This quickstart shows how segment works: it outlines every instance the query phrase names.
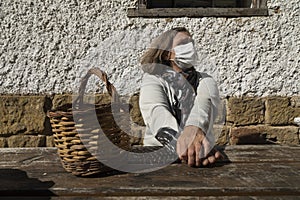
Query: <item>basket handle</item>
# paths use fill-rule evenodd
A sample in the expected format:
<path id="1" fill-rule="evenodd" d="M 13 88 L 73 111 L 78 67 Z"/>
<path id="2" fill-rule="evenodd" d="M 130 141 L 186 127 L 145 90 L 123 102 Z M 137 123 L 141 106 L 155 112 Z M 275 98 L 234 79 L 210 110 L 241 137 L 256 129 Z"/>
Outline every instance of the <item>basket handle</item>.
<path id="1" fill-rule="evenodd" d="M 112 98 L 112 102 L 119 102 L 119 96 L 117 92 L 115 87 L 109 81 L 106 73 L 98 68 L 91 68 L 83 78 L 82 77 L 81 83 L 79 89 L 79 94 L 76 100 L 74 101 L 80 104 L 84 103 L 83 102 L 83 98 L 87 83 L 91 75 L 95 75 L 101 79 L 104 83 L 109 94 Z"/>

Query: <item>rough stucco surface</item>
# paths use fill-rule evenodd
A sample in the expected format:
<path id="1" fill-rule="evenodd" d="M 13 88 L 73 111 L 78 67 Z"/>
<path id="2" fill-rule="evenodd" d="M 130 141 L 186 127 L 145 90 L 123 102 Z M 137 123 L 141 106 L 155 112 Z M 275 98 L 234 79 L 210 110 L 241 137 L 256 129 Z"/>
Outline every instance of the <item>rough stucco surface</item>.
<path id="1" fill-rule="evenodd" d="M 299 95 L 300 87 L 299 81 L 300 73 L 300 2 L 296 0 L 277 0 L 267 1 L 271 16 L 265 17 L 219 18 L 197 18 L 149 19 L 137 18 L 131 19 L 126 16 L 126 9 L 135 5 L 134 1 L 115 0 L 91 1 L 61 0 L 0 0 L 0 93 L 15 93 L 19 94 L 36 93 L 40 94 L 72 92 L 78 88 L 79 81 L 88 68 L 99 66 L 109 74 L 111 80 L 122 94 L 127 94 L 138 90 L 142 73 L 139 68 L 138 62 L 142 52 L 148 47 L 151 40 L 164 31 L 176 26 L 185 26 L 193 33 L 200 57 L 198 69 L 209 72 L 219 81 L 221 96 L 239 96 L 243 95 L 256 96 L 281 95 Z M 91 79 L 90 86 L 94 86 L 97 79 Z M 273 12 L 273 8 L 277 8 L 277 12 Z"/>

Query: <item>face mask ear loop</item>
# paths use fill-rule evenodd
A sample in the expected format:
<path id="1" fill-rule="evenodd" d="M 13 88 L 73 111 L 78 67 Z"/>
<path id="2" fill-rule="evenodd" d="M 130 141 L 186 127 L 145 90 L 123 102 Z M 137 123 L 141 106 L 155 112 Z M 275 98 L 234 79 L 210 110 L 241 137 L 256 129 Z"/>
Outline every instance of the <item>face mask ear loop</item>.
<path id="1" fill-rule="evenodd" d="M 169 61 L 173 62 L 175 64 L 180 68 L 181 68 L 178 64 L 175 59 L 171 59 L 170 57 Z"/>
<path id="2" fill-rule="evenodd" d="M 173 61 L 175 60 L 171 58 L 172 53 L 176 54 L 175 53 L 173 49 L 171 50 L 169 50 L 168 57 L 169 61 Z"/>
<path id="3" fill-rule="evenodd" d="M 174 65 L 175 64 L 179 67 L 176 62 L 175 60 L 170 58 L 169 60 L 171 65 L 171 61 Z"/>

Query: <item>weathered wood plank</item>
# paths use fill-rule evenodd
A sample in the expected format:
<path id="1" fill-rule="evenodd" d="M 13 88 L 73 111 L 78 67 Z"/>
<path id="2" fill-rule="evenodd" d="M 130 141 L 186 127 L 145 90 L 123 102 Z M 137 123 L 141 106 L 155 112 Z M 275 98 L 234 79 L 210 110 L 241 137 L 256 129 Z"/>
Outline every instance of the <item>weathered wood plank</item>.
<path id="1" fill-rule="evenodd" d="M 231 17 L 252 16 L 268 16 L 268 9 L 264 8 L 155 8 L 151 9 L 141 8 L 129 8 L 127 12 L 127 16 L 130 17 L 149 17 L 153 18 L 168 17 Z"/>
<path id="2" fill-rule="evenodd" d="M 186 196 L 179 196 L 175 197 L 161 196 L 155 197 L 151 196 L 147 196 L 139 197 L 141 196 L 137 197 L 90 197 L 87 199 L 96 200 L 94 199 L 115 200 L 146 200 L 150 199 L 155 200 L 162 200 L 160 199 L 169 200 L 251 200 L 255 199 L 264 200 L 293 200 L 298 199 L 297 197 L 293 196 L 273 196 L 269 197 L 253 196 L 246 197 L 236 196 L 228 196 L 216 197 L 212 196 L 208 197 L 204 197 Z M 60 199 L 67 200 L 74 199 L 74 197 L 62 197 L 64 198 L 58 197 L 52 197 L 53 200 Z M 76 197 L 76 200 L 86 200 L 86 197 Z"/>
<path id="3" fill-rule="evenodd" d="M 213 196 L 205 197 L 185 196 L 178 196 L 174 197 L 170 196 L 155 196 L 157 197 L 149 196 L 137 196 L 133 197 L 90 197 L 87 199 L 92 200 L 99 200 L 97 199 L 106 200 L 146 200 L 150 199 L 155 200 L 162 200 L 160 199 L 169 200 L 251 200 L 255 199 L 266 200 L 293 200 L 298 199 L 297 197 L 293 196 L 269 196 L 265 197 L 259 196 L 225 196 L 219 197 Z M 67 200 L 74 199 L 74 197 L 53 197 L 50 199 L 54 200 L 58 199 Z M 76 197 L 76 200 L 84 200 L 87 198 L 85 197 Z"/>
<path id="4" fill-rule="evenodd" d="M 234 197 L 243 197 L 252 196 L 256 197 L 277 196 L 281 196 L 293 197 L 300 196 L 300 146 L 292 147 L 268 145 L 260 146 L 249 145 L 247 146 L 226 146 L 224 151 L 231 162 L 221 162 L 213 168 L 191 168 L 184 164 L 174 164 L 160 170 L 149 173 L 128 174 L 124 173 L 113 173 L 91 178 L 82 178 L 76 177 L 64 171 L 56 154 L 56 148 L 0 149 L 0 194 L 7 196 L 54 196 L 56 195 L 65 197 L 74 196 L 78 197 L 87 195 L 94 197 L 114 196 L 118 197 L 131 196 L 170 196 L 186 196 L 195 197 L 200 196 L 207 197 L 211 196 Z"/>
<path id="5" fill-rule="evenodd" d="M 294 152 L 300 152 L 300 146 L 291 146 L 269 145 L 233 145 L 231 146 L 218 147 L 225 155 L 227 157 L 223 162 L 240 162 L 244 163 L 259 162 L 300 162 L 300 153 L 291 153 Z M 56 148 L 51 148 L 0 148 L 1 157 L 0 158 L 0 167 L 7 167 L 22 166 L 39 163 L 50 163 L 59 161 L 59 157 L 56 153 Z"/>
<path id="6" fill-rule="evenodd" d="M 223 150 L 225 154 L 231 162 L 253 163 L 264 162 L 272 163 L 273 162 L 300 162 L 300 154 L 295 152 L 300 152 L 300 146 L 291 146 L 269 145 L 238 145 L 234 146 L 225 146 L 225 149 L 221 147 L 218 148 Z"/>
<path id="7" fill-rule="evenodd" d="M 28 165 L 35 165 L 40 163 L 45 165 L 53 163 L 53 162 L 58 163 L 60 159 L 59 158 L 57 154 L 57 149 L 53 147 L 54 148 L 0 148 L 0 168 L 9 167 L 20 167 Z"/>
<path id="8" fill-rule="evenodd" d="M 37 172 L 27 172 L 28 178 L 25 174 L 15 176 L 19 179 L 11 179 L 7 178 L 3 180 L 1 175 L 1 194 L 11 195 L 16 191 L 23 195 L 28 194 L 32 194 L 32 192 L 44 193 L 48 190 L 55 195 L 64 196 L 80 196 L 84 195 L 97 196 L 161 196 L 243 196 L 255 195 L 259 196 L 276 195 L 300 195 L 299 178 L 300 165 L 284 165 L 270 166 L 265 163 L 264 165 L 246 164 L 232 164 L 218 168 L 211 168 L 199 169 L 191 168 L 181 165 L 170 166 L 164 169 L 155 172 L 144 174 L 124 174 L 98 178 L 78 178 L 66 173 L 62 173 L 42 175 Z M 9 171 L 1 170 L 1 174 L 9 174 Z M 14 175 L 22 172 L 11 171 Z"/>

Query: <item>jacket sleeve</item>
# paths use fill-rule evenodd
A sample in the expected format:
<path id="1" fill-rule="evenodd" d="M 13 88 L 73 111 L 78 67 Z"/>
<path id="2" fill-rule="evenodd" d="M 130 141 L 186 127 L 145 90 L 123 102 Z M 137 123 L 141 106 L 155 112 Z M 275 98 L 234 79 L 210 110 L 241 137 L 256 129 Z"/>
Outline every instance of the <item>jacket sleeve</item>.
<path id="1" fill-rule="evenodd" d="M 172 114 L 167 94 L 167 90 L 161 80 L 154 76 L 153 75 L 145 74 L 143 78 L 142 84 L 140 92 L 140 96 L 139 103 L 141 112 L 146 125 L 152 135 L 144 136 L 147 137 L 155 137 L 158 132 L 161 128 L 168 128 L 172 129 L 178 133 L 179 128 L 176 119 Z"/>
<path id="2" fill-rule="evenodd" d="M 217 84 L 212 77 L 208 76 L 205 76 L 204 78 L 200 80 L 199 85 L 197 89 L 197 94 L 195 98 L 194 104 L 187 120 L 185 126 L 193 125 L 198 127 L 206 134 L 211 134 L 209 133 L 212 128 L 213 123 L 217 116 L 220 99 Z"/>

